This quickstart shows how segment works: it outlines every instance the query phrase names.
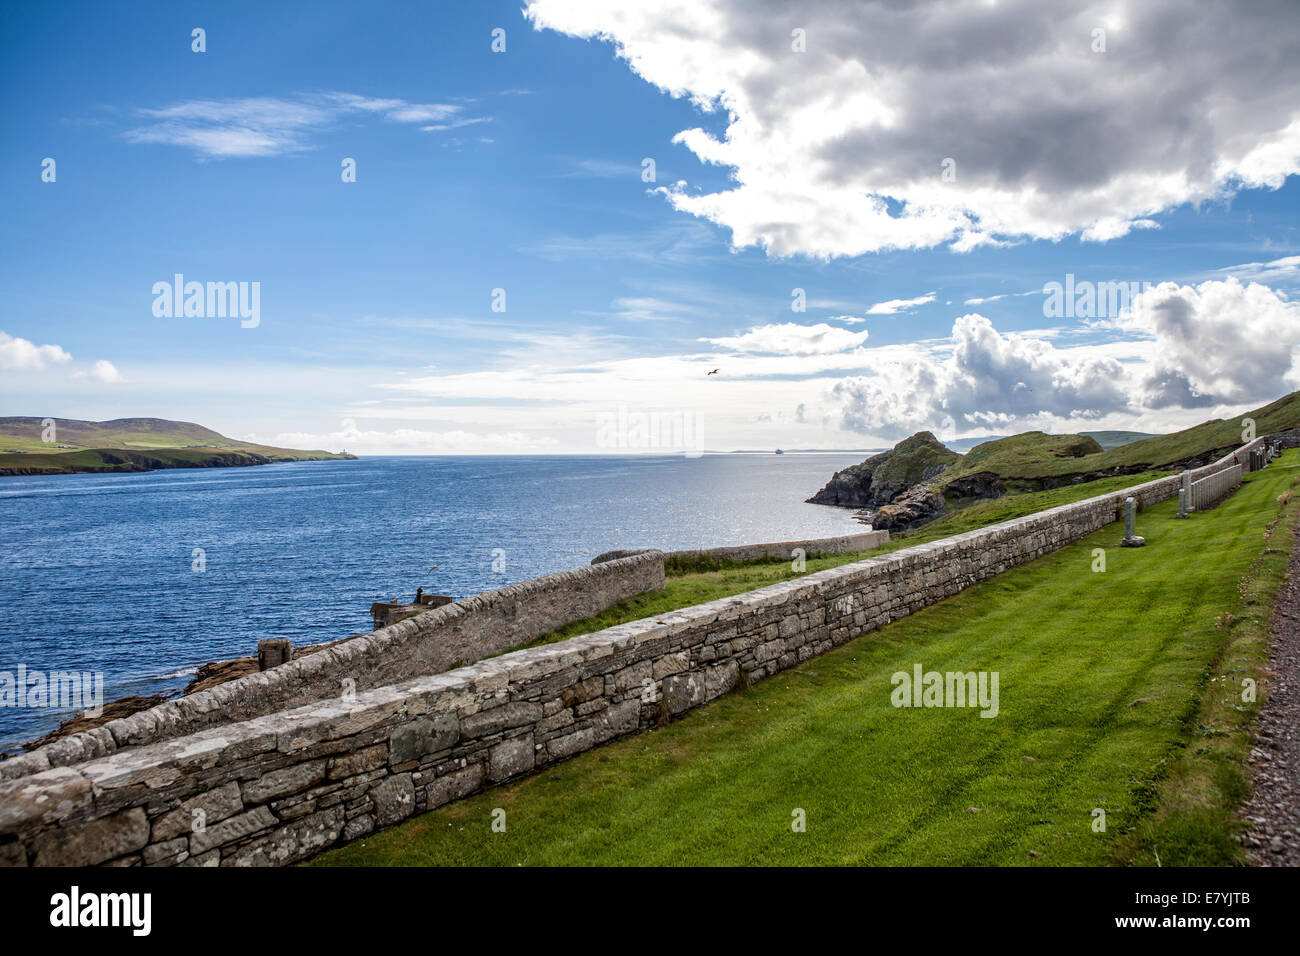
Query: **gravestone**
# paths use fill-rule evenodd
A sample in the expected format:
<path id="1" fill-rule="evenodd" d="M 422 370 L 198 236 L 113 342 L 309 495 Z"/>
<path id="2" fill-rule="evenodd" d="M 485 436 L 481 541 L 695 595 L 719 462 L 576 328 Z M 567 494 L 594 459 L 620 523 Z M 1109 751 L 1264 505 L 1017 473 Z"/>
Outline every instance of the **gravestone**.
<path id="1" fill-rule="evenodd" d="M 1125 533 L 1121 544 L 1125 547 L 1140 547 L 1145 545 L 1145 539 L 1135 534 L 1136 499 L 1129 495 L 1125 500 Z"/>

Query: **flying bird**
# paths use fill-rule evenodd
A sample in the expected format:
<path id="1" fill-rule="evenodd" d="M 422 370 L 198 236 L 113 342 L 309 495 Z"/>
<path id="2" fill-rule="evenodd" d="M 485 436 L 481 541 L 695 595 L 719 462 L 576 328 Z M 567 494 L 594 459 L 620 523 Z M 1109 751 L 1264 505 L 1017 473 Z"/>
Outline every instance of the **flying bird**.
<path id="1" fill-rule="evenodd" d="M 707 373 L 706 377 L 709 375 L 717 374 L 719 370 L 715 369 Z"/>

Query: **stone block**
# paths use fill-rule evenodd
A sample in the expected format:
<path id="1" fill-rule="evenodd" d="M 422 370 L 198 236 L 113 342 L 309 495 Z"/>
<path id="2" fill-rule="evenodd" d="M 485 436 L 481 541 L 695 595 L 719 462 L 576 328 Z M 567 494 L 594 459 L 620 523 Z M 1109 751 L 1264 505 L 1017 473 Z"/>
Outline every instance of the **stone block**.
<path id="1" fill-rule="evenodd" d="M 86 866 L 98 864 L 140 850 L 149 842 L 149 824 L 143 809 L 137 807 L 74 827 L 66 827 L 40 834 L 35 841 L 35 865 L 40 866 Z"/>
<path id="2" fill-rule="evenodd" d="M 540 704 L 529 702 L 515 702 L 501 705 L 463 718 L 460 724 L 460 734 L 463 739 L 470 740 L 489 736 L 514 727 L 529 723 L 534 723 L 542 718 L 542 708 Z"/>
<path id="3" fill-rule="evenodd" d="M 653 662 L 652 671 L 653 680 L 658 681 L 668 676 L 686 671 L 690 666 L 690 654 L 687 650 L 671 654 L 665 655 Z"/>
<path id="4" fill-rule="evenodd" d="M 158 843 L 189 834 L 197 823 L 204 826 L 215 823 L 234 815 L 243 809 L 239 786 L 233 782 L 197 795 L 185 801 L 174 809 L 157 817 L 153 822 L 151 836 L 153 842 Z"/>
<path id="5" fill-rule="evenodd" d="M 296 821 L 240 848 L 225 861 L 228 866 L 284 866 L 307 858 L 338 841 L 343 828 L 343 812 L 341 808 L 334 808 Z"/>
<path id="6" fill-rule="evenodd" d="M 190 857 L 197 857 L 208 851 L 253 835 L 276 825 L 278 822 L 268 807 L 260 806 L 255 809 L 227 819 L 190 834 Z"/>
<path id="7" fill-rule="evenodd" d="M 593 676 L 565 688 L 562 692 L 561 696 L 564 708 L 569 708 L 600 696 L 603 692 L 604 680 L 603 676 Z"/>
<path id="8" fill-rule="evenodd" d="M 262 803 L 305 790 L 320 783 L 325 779 L 326 767 L 326 760 L 318 759 L 287 767 L 264 775 L 257 779 L 244 782 L 241 789 L 243 799 L 246 804 Z"/>
<path id="9" fill-rule="evenodd" d="M 563 736 L 555 738 L 547 742 L 546 749 L 550 758 L 556 760 L 563 759 L 591 748 L 598 740 L 596 732 L 593 728 L 586 728 Z"/>
<path id="10" fill-rule="evenodd" d="M 704 680 L 701 675 L 694 673 L 674 675 L 665 680 L 663 686 L 663 699 L 669 715 L 677 715 L 704 702 L 705 698 Z"/>
<path id="11" fill-rule="evenodd" d="M 482 785 L 485 776 L 483 764 L 472 764 L 464 768 L 439 776 L 427 787 L 426 794 L 427 809 L 433 809 L 476 792 Z"/>
<path id="12" fill-rule="evenodd" d="M 508 778 L 531 770 L 535 763 L 533 736 L 529 734 L 525 736 L 504 741 L 495 746 L 489 751 L 488 776 L 492 782 L 499 782 Z"/>
<path id="13" fill-rule="evenodd" d="M 423 718 L 406 723 L 394 728 L 389 737 L 389 764 L 394 766 L 413 760 L 420 760 L 429 754 L 448 749 L 456 744 L 460 737 L 462 727 L 456 714 L 443 714 L 432 718 Z M 495 708 L 490 714 L 504 708 Z"/>
<path id="14" fill-rule="evenodd" d="M 374 804 L 376 821 L 379 827 L 388 826 L 405 819 L 413 813 L 415 804 L 415 793 L 412 776 L 408 773 L 389 777 L 374 787 L 370 794 Z"/>
<path id="15" fill-rule="evenodd" d="M 355 752 L 345 754 L 332 758 L 328 764 L 327 778 L 331 780 L 345 780 L 380 768 L 388 762 L 388 747 L 383 744 L 378 744 Z"/>
<path id="16" fill-rule="evenodd" d="M 60 767 L 47 770 L 25 777 L 0 783 L 0 833 L 19 833 L 30 827 L 57 822 L 72 813 L 90 807 L 92 802 L 91 784 L 87 778 L 72 769 Z"/>
<path id="17" fill-rule="evenodd" d="M 189 841 L 187 837 L 182 836 L 165 842 L 151 844 L 143 848 L 142 855 L 142 861 L 144 866 L 166 866 L 175 865 L 184 861 L 189 855 L 188 851 Z"/>
<path id="18" fill-rule="evenodd" d="M 363 837 L 374 831 L 375 827 L 375 820 L 373 816 L 367 815 L 360 815 L 347 821 L 343 828 L 341 836 L 342 841 L 347 842 Z"/>

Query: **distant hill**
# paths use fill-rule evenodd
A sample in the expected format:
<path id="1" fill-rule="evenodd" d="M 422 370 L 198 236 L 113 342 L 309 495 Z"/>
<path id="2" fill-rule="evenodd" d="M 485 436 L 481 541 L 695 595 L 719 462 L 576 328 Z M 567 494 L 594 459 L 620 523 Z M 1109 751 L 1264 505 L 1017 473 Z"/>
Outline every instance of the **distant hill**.
<path id="1" fill-rule="evenodd" d="M 1080 434 L 1092 438 L 1098 442 L 1102 449 L 1107 450 L 1136 441 L 1159 436 L 1152 433 L 1148 433 L 1132 431 L 1111 430 L 1109 431 L 1099 431 L 1081 432 Z"/>
<path id="2" fill-rule="evenodd" d="M 1107 431 L 1090 431 L 1078 433 L 1083 436 L 1094 439 L 1104 451 L 1142 439 L 1158 436 L 1152 433 L 1116 430 Z M 991 436 L 975 437 L 954 439 L 942 442 L 945 446 L 955 452 L 963 454 L 980 444 L 999 440 L 1013 436 L 995 435 Z"/>
<path id="3" fill-rule="evenodd" d="M 985 436 L 981 437 L 971 437 L 948 440 L 943 442 L 945 446 L 954 452 L 961 454 L 968 452 L 977 445 L 987 442 L 999 440 L 1009 436 Z"/>
<path id="4" fill-rule="evenodd" d="M 267 464 L 276 462 L 356 458 L 352 455 L 315 450 L 303 451 L 234 440 L 198 424 L 153 418 L 129 418 L 100 422 L 53 418 L 53 442 L 43 441 L 46 419 L 34 417 L 4 417 L 0 419 L 0 475 L 22 475 L 91 472 L 144 471 L 163 468 L 224 467 Z"/>

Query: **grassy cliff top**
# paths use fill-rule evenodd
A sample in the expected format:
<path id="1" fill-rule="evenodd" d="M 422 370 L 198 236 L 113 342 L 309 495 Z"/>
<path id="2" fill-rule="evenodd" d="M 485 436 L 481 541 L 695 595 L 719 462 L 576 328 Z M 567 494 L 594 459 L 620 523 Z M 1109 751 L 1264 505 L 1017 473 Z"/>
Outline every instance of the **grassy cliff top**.
<path id="1" fill-rule="evenodd" d="M 930 431 L 921 431 L 900 442 L 893 448 L 875 455 L 858 464 L 842 470 L 837 475 L 870 475 L 873 485 L 879 486 L 885 482 L 896 485 L 907 485 L 919 482 L 925 470 L 938 465 L 950 465 L 961 457 L 939 442 Z"/>
<path id="2" fill-rule="evenodd" d="M 1229 419 L 1214 419 L 1181 431 L 1137 440 L 1104 450 L 1094 438 L 1082 435 L 1048 435 L 1041 432 L 1029 432 L 976 446 L 944 474 L 944 480 L 983 471 L 992 472 L 1002 478 L 1032 478 L 1167 466 L 1192 458 L 1230 450 L 1246 442 L 1244 419 L 1254 419 L 1256 436 L 1300 427 L 1300 392 L 1295 392 L 1259 408 Z"/>
<path id="3" fill-rule="evenodd" d="M 231 439 L 213 430 L 194 423 L 152 418 L 125 418 L 99 422 L 54 418 L 54 442 L 43 442 L 45 418 L 27 417 L 0 417 L 0 453 L 25 452 L 51 457 L 71 452 L 116 449 L 166 452 L 179 458 L 187 457 L 182 453 L 194 450 L 209 455 L 214 451 L 244 452 L 274 460 L 292 460 L 342 458 L 346 456 L 321 450 L 301 450 L 282 448 Z M 31 467 L 32 460 L 23 459 Z"/>
<path id="4" fill-rule="evenodd" d="M 992 472 L 999 475 L 1020 475 L 1042 468 L 1052 468 L 1058 462 L 1076 463 L 1080 459 L 1103 452 L 1096 439 L 1080 435 L 1052 435 L 1035 431 L 983 443 L 972 448 L 948 474 L 955 476 L 980 472 Z"/>

